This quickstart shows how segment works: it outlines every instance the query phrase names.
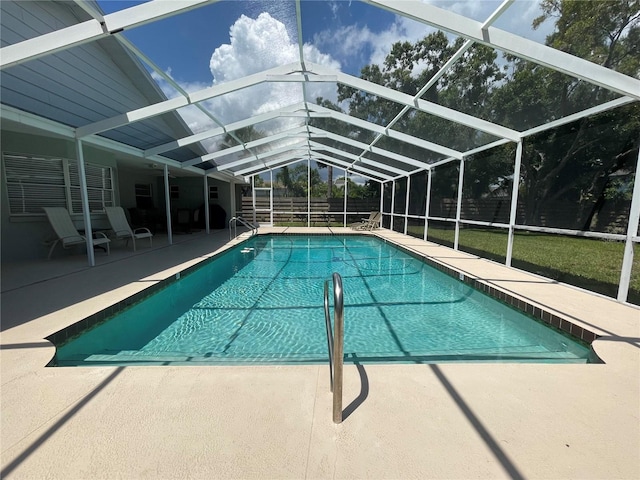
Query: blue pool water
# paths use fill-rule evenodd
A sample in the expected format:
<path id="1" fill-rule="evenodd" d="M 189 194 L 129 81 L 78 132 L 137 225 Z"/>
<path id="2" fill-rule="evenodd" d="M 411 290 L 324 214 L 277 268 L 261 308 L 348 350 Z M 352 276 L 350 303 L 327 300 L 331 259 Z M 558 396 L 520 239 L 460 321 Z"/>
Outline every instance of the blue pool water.
<path id="1" fill-rule="evenodd" d="M 58 347 L 55 362 L 58 366 L 79 365 L 191 364 L 206 363 L 323 363 L 327 361 L 327 352 L 323 302 L 324 281 L 337 271 L 343 278 L 345 312 L 344 361 L 433 363 L 450 361 L 587 362 L 590 350 L 556 331 L 446 275 L 391 245 L 374 238 L 358 236 L 256 236 L 147 298 Z"/>

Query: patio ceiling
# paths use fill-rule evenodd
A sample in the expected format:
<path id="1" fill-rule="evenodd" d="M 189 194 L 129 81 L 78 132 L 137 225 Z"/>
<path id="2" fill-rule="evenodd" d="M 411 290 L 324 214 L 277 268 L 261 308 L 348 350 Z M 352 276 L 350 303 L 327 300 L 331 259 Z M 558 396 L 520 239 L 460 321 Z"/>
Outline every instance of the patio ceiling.
<path id="1" fill-rule="evenodd" d="M 640 99 L 640 81 L 612 70 L 492 26 L 513 4 L 515 0 L 506 0 L 483 22 L 419 1 L 366 0 L 367 4 L 465 39 L 462 46 L 414 97 L 306 59 L 303 32 L 303 0 L 295 0 L 299 60 L 188 93 L 124 35 L 128 30 L 215 4 L 217 0 L 150 1 L 106 15 L 99 11 L 97 4 L 76 0 L 75 4 L 87 14 L 89 19 L 39 36 L 3 46 L 0 50 L 0 67 L 4 72 L 67 51 L 79 45 L 113 39 L 177 91 L 176 96 L 72 126 L 75 138 L 89 140 L 108 137 L 129 147 L 125 130 L 142 124 L 147 133 L 160 125 L 157 120 L 178 114 L 185 108 L 198 108 L 216 127 L 167 139 L 167 130 L 151 137 L 147 145 L 139 146 L 141 161 L 161 158 L 187 169 L 196 169 L 210 175 L 231 174 L 237 177 L 247 177 L 309 158 L 373 180 L 388 181 L 453 160 L 460 160 L 474 153 L 508 142 L 518 142 L 526 136 Z M 422 99 L 423 95 L 455 64 L 474 43 L 482 44 L 617 93 L 619 98 L 529 129 L 518 130 Z M 259 86 L 272 84 L 301 85 L 302 101 L 229 122 L 222 121 L 206 102 Z M 310 93 L 316 84 L 341 85 L 385 99 L 397 107 L 398 112 L 394 119 L 382 125 L 319 105 Z M 464 151 L 430 137 L 420 138 L 397 129 L 399 119 L 413 112 L 419 112 L 441 118 L 459 127 L 482 133 L 488 140 L 482 145 Z M 429 161 L 408 156 L 376 145 L 382 138 L 408 144 L 433 154 Z M 238 130 L 277 120 L 288 120 L 287 126 L 258 139 L 242 139 Z M 368 143 L 313 125 L 314 119 L 325 119 L 343 126 L 342 133 L 355 129 L 369 131 L 373 139 Z M 224 142 L 204 142 L 217 137 L 231 138 L 235 144 Z"/>

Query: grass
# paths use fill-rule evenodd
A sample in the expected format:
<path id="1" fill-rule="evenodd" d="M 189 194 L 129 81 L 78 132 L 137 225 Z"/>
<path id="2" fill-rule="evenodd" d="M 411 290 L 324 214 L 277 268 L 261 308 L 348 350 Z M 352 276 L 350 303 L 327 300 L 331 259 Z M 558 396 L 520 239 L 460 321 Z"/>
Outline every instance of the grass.
<path id="1" fill-rule="evenodd" d="M 514 241 L 512 264 L 515 267 L 611 296 L 616 297 L 622 263 L 624 243 L 585 238 L 528 232 L 517 232 Z M 506 231 L 495 229 L 472 229 L 466 228 L 461 230 L 459 244 L 461 250 L 503 263 L 506 257 L 507 235 Z M 640 255 L 636 255 L 633 264 L 629 295 L 629 302 L 640 304 Z M 439 229 L 430 227 L 428 239 L 434 242 L 449 245 L 453 244 L 455 233 L 453 229 Z M 422 229 L 415 229 L 414 233 L 417 237 L 422 235 Z"/>

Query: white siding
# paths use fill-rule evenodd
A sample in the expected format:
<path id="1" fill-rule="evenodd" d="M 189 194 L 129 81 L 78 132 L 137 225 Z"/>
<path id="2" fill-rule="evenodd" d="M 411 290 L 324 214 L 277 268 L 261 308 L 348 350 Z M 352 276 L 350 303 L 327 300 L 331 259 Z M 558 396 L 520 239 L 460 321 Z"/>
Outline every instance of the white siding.
<path id="1" fill-rule="evenodd" d="M 74 127 L 81 126 L 159 101 L 161 97 L 148 84 L 148 77 L 136 67 L 134 62 L 114 38 L 105 38 L 6 69 L 0 73 L 2 102 Z M 0 2 L 3 44 L 13 43 L 76 23 L 77 19 L 69 6 L 56 2 L 12 2 L 4 0 Z M 145 148 L 170 141 L 176 132 L 160 117 L 125 127 L 116 132 L 104 134 L 109 137 L 140 148 Z M 134 83 L 147 84 L 148 92 L 141 92 Z"/>

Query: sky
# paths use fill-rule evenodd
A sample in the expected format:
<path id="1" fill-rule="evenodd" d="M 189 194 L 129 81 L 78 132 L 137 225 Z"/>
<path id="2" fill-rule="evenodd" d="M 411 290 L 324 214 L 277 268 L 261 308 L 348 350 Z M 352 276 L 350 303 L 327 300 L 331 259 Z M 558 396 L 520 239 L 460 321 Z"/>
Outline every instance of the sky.
<path id="1" fill-rule="evenodd" d="M 231 0 L 217 3 L 129 30 L 125 34 L 131 41 L 189 93 L 270 68 L 299 60 L 295 1 L 287 0 Z M 358 1 L 340 0 L 336 1 L 302 0 L 301 5 L 305 60 L 358 76 L 362 67 L 371 63 L 381 64 L 395 41 L 417 41 L 435 30 L 425 25 Z M 207 106 L 221 122 L 228 123 L 302 101 L 302 88 L 298 85 L 281 83 L 253 87 L 207 102 Z M 552 25 L 546 25 L 535 31 L 531 29 L 531 21 L 539 14 L 538 1 L 521 0 L 514 3 L 495 26 L 543 43 Z M 494 0 L 425 0 L 440 7 L 483 22 L 502 2 Z M 198 132 L 215 126 L 214 122 L 194 107 L 179 111 L 193 131 Z M 334 101 L 338 100 L 336 86 L 331 84 L 315 84 L 308 93 L 312 99 L 320 96 Z M 97 0 L 106 14 L 127 8 L 141 2 L 125 0 Z M 174 89 L 158 76 L 153 75 L 169 98 L 177 95 Z M 217 138 L 206 145 L 215 150 Z M 284 128 L 280 125 L 266 128 Z"/>

